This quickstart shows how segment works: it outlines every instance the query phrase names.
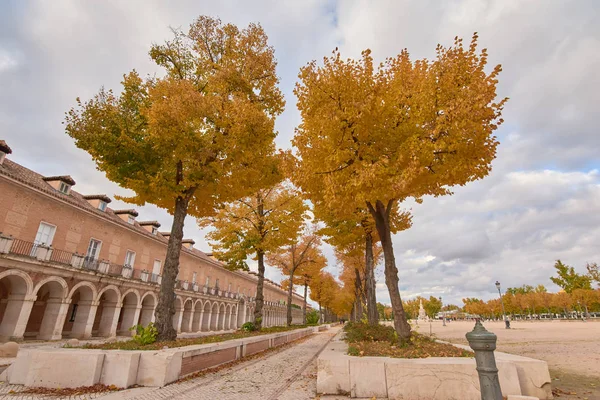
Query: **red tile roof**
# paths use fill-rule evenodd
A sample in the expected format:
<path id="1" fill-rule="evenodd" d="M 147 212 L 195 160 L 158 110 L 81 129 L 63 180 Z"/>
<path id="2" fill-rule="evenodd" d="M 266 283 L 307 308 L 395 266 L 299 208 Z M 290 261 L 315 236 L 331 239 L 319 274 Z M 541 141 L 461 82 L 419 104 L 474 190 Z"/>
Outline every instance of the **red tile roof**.
<path id="1" fill-rule="evenodd" d="M 82 198 L 86 200 L 94 200 L 96 199 L 101 200 L 107 203 L 108 203 L 112 202 L 112 198 L 111 200 L 107 195 L 103 194 L 97 194 L 93 195 L 83 195 Z"/>
<path id="2" fill-rule="evenodd" d="M 70 176 L 66 175 L 62 176 L 53 176 L 41 178 L 46 182 L 57 181 L 61 181 L 70 185 L 75 185 L 76 183 L 74 179 Z"/>
<path id="3" fill-rule="evenodd" d="M 155 221 L 140 221 L 137 223 L 141 226 L 150 225 L 157 227 L 157 228 L 161 226 L 161 224 L 157 221 L 153 220 Z"/>
<path id="4" fill-rule="evenodd" d="M 121 214 L 128 214 L 136 217 L 139 215 L 137 211 L 133 209 L 126 209 L 122 210 L 113 210 L 114 213 L 118 215 Z"/>

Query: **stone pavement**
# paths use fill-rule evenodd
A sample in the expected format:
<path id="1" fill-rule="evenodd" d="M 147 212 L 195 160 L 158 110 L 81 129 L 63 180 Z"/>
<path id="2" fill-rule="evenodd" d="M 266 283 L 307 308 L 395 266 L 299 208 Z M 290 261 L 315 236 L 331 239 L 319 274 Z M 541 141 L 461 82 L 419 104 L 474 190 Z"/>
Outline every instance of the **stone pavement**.
<path id="1" fill-rule="evenodd" d="M 172 384 L 162 388 L 137 388 L 108 394 L 76 396 L 70 399 L 77 400 L 89 399 L 110 400 L 154 400 L 167 399 L 224 400 L 233 399 L 256 400 L 307 400 L 316 398 L 316 375 L 317 355 L 339 330 L 339 327 L 334 327 L 329 330 L 318 333 L 299 343 L 256 359 L 252 359 L 204 376 L 184 382 Z M 39 399 L 44 397 L 39 397 L 6 394 L 11 390 L 18 391 L 23 387 L 9 388 L 13 385 L 0 385 L 0 399 L 4 400 Z M 323 400 L 345 399 L 348 397 L 330 396 L 322 396 Z"/>

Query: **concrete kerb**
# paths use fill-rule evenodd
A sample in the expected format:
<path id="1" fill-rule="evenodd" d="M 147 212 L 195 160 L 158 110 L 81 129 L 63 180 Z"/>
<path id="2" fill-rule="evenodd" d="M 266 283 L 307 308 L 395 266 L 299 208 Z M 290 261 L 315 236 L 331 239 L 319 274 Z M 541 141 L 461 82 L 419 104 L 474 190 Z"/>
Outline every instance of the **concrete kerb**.
<path id="1" fill-rule="evenodd" d="M 92 385 L 98 383 L 125 388 L 133 385 L 162 387 L 192 373 L 232 361 L 246 356 L 248 347 L 253 350 L 248 354 L 253 354 L 294 341 L 312 334 L 316 330 L 312 327 L 222 342 L 153 351 L 133 351 L 74 349 L 23 349 L 18 353 L 16 361 L 0 375 L 0 379 L 9 383 L 35 387 L 59 387 L 66 388 Z"/>
<path id="2" fill-rule="evenodd" d="M 324 394 L 350 395 L 354 398 L 359 397 L 376 397 L 422 399 L 434 398 L 443 400 L 460 399 L 480 400 L 479 382 L 474 359 L 456 357 L 440 358 L 434 357 L 422 359 L 400 359 L 384 357 L 355 357 L 346 355 L 347 345 L 339 333 L 318 358 L 317 393 Z M 543 361 L 499 352 L 495 352 L 501 385 L 504 395 L 515 396 L 524 395 L 542 399 L 551 399 L 550 379 L 547 364 Z"/>

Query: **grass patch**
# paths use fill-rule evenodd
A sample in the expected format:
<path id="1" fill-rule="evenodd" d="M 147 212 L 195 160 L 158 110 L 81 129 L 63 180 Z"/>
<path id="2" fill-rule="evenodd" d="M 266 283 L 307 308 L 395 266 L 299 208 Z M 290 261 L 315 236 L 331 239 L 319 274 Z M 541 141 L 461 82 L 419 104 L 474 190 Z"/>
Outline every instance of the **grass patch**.
<path id="1" fill-rule="evenodd" d="M 237 331 L 233 333 L 219 334 L 195 338 L 183 338 L 170 341 L 160 341 L 145 345 L 141 345 L 132 340 L 123 341 L 110 343 L 96 344 L 89 343 L 81 347 L 87 349 L 116 350 L 159 350 L 165 347 L 174 348 L 211 343 L 223 342 L 229 340 L 238 339 L 269 334 L 283 332 L 308 327 L 304 325 L 292 325 L 291 327 L 281 326 L 263 328 L 259 331 Z"/>
<path id="2" fill-rule="evenodd" d="M 436 342 L 433 338 L 412 332 L 410 343 L 399 344 L 397 335 L 393 327 L 380 325 L 374 326 L 362 323 L 347 323 L 344 328 L 348 345 L 348 354 L 352 356 L 377 356 L 399 358 L 455 357 L 473 357 L 473 353 L 459 348 L 449 344 Z"/>

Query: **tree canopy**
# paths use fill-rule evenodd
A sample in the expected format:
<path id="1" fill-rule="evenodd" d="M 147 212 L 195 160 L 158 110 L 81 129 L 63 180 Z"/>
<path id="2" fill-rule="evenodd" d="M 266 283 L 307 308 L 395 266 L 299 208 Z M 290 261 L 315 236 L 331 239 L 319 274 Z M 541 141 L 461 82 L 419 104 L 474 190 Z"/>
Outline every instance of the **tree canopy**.
<path id="1" fill-rule="evenodd" d="M 272 169 L 275 133 L 274 128 L 275 117 L 283 111 L 284 99 L 279 89 L 273 48 L 267 44 L 267 36 L 260 25 L 251 24 L 243 30 L 232 24 L 222 24 L 219 19 L 202 16 L 192 23 L 187 33 L 175 29 L 173 39 L 161 45 L 152 45 L 149 54 L 156 64 L 164 68 L 165 76 L 142 78 L 135 70 L 124 76 L 121 94 L 103 89 L 86 103 L 77 98 L 77 105 L 66 114 L 66 132 L 74 139 L 77 146 L 87 151 L 109 179 L 134 192 L 134 196 L 123 199 L 141 205 L 151 202 L 175 215 L 164 266 L 156 320 L 160 339 L 173 339 L 176 334 L 170 321 L 174 311 L 173 293 L 178 268 L 184 220 L 188 213 L 196 217 L 210 216 L 220 204 L 252 194 L 256 179 Z"/>

